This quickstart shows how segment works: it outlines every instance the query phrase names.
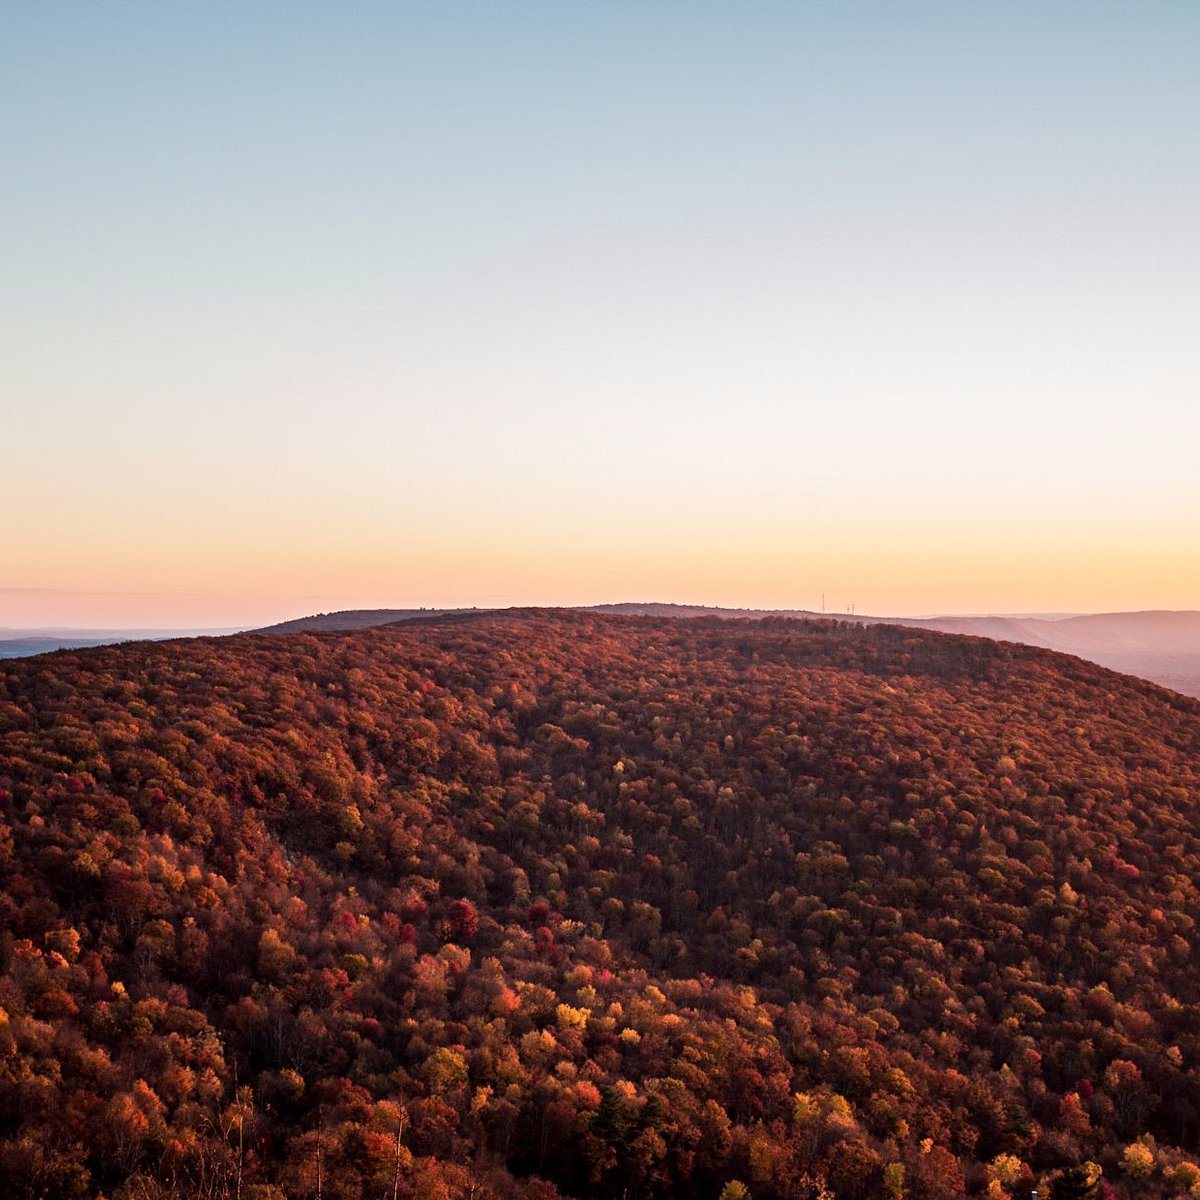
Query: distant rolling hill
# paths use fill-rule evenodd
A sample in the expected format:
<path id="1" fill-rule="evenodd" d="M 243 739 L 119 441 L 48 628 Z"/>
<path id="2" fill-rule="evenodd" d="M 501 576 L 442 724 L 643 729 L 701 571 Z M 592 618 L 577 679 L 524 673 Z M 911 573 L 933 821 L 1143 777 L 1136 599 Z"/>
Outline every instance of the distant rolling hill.
<path id="1" fill-rule="evenodd" d="M 59 638 L 34 636 L 30 637 L 0 638 L 0 659 L 25 657 L 61 649 L 73 649 L 108 644 L 111 639 L 99 638 Z"/>
<path id="2" fill-rule="evenodd" d="M 740 609 L 650 602 L 629 602 L 591 606 L 581 611 L 615 615 L 671 617 L 681 619 L 713 618 L 758 620 L 770 617 L 837 620 L 869 625 L 884 623 L 983 637 L 1041 647 L 1072 654 L 1120 672 L 1144 678 L 1187 695 L 1200 698 L 1200 611 L 1152 611 L 1087 615 L 1062 618 L 993 616 L 950 616 L 926 618 L 902 618 L 818 613 L 807 610 Z M 318 614 L 270 626 L 260 632 L 278 633 L 349 630 L 383 626 L 394 622 L 479 611 L 472 609 L 377 609 Z"/>
<path id="3" fill-rule="evenodd" d="M 1200 697 L 1200 611 L 1149 611 L 1078 616 L 1059 620 L 1032 618 L 942 618 L 908 623 L 945 632 L 970 634 L 1049 648 L 1074 655 L 1127 674 L 1139 676 L 1194 697 Z"/>
<path id="4" fill-rule="evenodd" d="M 165 640 L 171 638 L 228 634 L 239 631 L 233 628 L 190 630 L 138 629 L 88 629 L 54 628 L 28 629 L 0 628 L 0 660 L 20 658 L 61 650 L 69 650 L 141 640 Z"/>
<path id="5" fill-rule="evenodd" d="M 346 610 L 337 612 L 316 614 L 281 622 L 255 631 L 265 633 L 286 633 L 328 631 L 342 632 L 360 629 L 378 627 L 402 621 L 459 614 L 479 610 L 447 608 L 438 609 L 419 608 L 415 609 L 386 609 Z"/>
<path id="6" fill-rule="evenodd" d="M 406 609 L 365 609 L 316 614 L 282 622 L 256 630 L 261 633 L 282 633 L 327 631 L 342 632 L 359 629 L 374 628 L 405 621 L 501 610 L 470 608 L 410 608 Z M 711 617 L 730 619 L 762 619 L 767 617 L 810 618 L 823 615 L 800 610 L 739 609 L 657 602 L 629 602 L 578 607 L 575 611 L 632 616 L 654 616 L 684 619 Z"/>

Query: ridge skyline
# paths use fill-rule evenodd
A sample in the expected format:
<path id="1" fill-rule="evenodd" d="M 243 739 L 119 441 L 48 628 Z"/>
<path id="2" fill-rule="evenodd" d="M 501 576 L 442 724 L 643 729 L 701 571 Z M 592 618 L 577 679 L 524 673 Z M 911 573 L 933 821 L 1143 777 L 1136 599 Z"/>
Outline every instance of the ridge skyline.
<path id="1" fill-rule="evenodd" d="M 633 616 L 664 616 L 684 620 L 712 617 L 735 620 L 808 619 L 849 622 L 863 625 L 890 624 L 1036 646 L 1076 656 L 1122 673 L 1142 678 L 1189 696 L 1200 698 L 1200 611 L 1159 609 L 1075 614 L 996 614 L 986 615 L 952 614 L 917 617 L 791 609 L 739 608 L 659 602 L 622 602 L 596 605 L 523 605 L 498 607 L 345 609 L 308 615 L 266 625 L 249 625 L 217 631 L 210 629 L 86 629 L 15 630 L 0 627 L 0 659 L 24 657 L 64 649 L 73 650 L 118 642 L 200 636 L 228 636 L 239 633 L 343 632 L 445 616 L 551 609 Z"/>

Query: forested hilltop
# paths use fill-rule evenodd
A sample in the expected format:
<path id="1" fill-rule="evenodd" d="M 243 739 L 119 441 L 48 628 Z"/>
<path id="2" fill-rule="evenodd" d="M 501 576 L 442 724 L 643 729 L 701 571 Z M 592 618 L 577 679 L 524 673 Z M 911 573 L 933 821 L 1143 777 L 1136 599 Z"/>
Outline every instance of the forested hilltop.
<path id="1" fill-rule="evenodd" d="M 0 664 L 0 1194 L 16 1198 L 201 1196 L 309 1200 L 721 1197 L 788 1200 L 1020 1196 L 1089 1161 L 1104 1169 L 1097 1195 L 1168 1197 L 1200 1192 L 1200 982 L 1192 958 L 1200 907 L 1200 703 L 1046 650 L 894 627 L 777 621 L 676 620 L 533 611 L 447 617 L 347 633 L 256 635 L 107 647 Z"/>
<path id="2" fill-rule="evenodd" d="M 1120 672 L 1134 675 L 1200 699 L 1200 611 L 1151 611 L 1089 614 L 1056 619 L 1006 616 L 879 617 L 860 614 L 839 618 L 804 610 L 737 609 L 675 604 L 634 602 L 598 605 L 578 612 L 692 619 L 708 616 L 732 619 L 842 619 L 860 624 L 896 624 L 919 629 L 986 637 L 1045 648 L 1075 655 Z M 307 632 L 375 627 L 402 620 L 476 610 L 387 609 L 383 610 L 352 610 L 308 616 L 268 627 L 256 632 Z M 6 656 L 0 642 L 0 657 Z"/>

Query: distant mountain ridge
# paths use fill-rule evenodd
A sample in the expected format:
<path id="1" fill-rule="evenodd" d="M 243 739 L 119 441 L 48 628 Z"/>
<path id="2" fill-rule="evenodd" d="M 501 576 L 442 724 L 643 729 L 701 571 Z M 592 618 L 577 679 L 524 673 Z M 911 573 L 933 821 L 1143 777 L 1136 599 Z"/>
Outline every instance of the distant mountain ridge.
<path id="1" fill-rule="evenodd" d="M 1053 620 L 1039 618 L 940 618 L 915 622 L 896 622 L 951 633 L 964 633 L 1048 648 L 1077 656 L 1123 673 L 1139 676 L 1194 697 L 1200 697 L 1200 611 L 1147 611 L 1143 612 L 1096 614 Z"/>
<path id="2" fill-rule="evenodd" d="M 320 631 L 335 631 L 342 632 L 366 628 L 372 628 L 408 620 L 436 617 L 479 611 L 474 608 L 418 608 L 414 609 L 384 609 L 352 610 L 315 614 L 278 623 L 255 631 L 262 633 L 286 633 Z"/>
<path id="3" fill-rule="evenodd" d="M 182 637 L 216 636 L 242 631 L 238 628 L 171 629 L 151 628 L 119 629 L 104 628 L 90 629 L 78 629 L 66 627 L 53 627 L 22 629 L 0 627 L 0 660 L 20 658 L 61 650 L 71 650 L 131 641 L 160 640 Z"/>
<path id="4" fill-rule="evenodd" d="M 61 649 L 75 649 L 110 644 L 112 639 L 102 638 L 60 638 L 44 636 L 0 638 L 0 659 L 26 657 Z"/>
<path id="5" fill-rule="evenodd" d="M 836 620 L 866 625 L 891 624 L 1036 646 L 1071 654 L 1120 672 L 1141 677 L 1190 696 L 1200 698 L 1200 611 L 1151 611 L 1083 615 L 1060 618 L 996 616 L 947 616 L 911 618 L 816 612 L 809 610 L 738 609 L 657 602 L 625 602 L 582 607 L 579 611 L 618 615 L 694 619 L 706 617 L 752 620 L 771 618 Z M 341 631 L 382 626 L 395 622 L 480 611 L 476 609 L 377 609 L 318 614 L 274 625 L 258 631 L 272 633 Z"/>

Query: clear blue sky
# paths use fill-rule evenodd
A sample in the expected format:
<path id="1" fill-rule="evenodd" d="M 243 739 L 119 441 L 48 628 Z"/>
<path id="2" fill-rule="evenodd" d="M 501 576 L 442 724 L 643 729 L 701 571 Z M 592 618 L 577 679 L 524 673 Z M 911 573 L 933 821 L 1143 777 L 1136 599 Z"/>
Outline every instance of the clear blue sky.
<path id="1" fill-rule="evenodd" d="M 860 612 L 1200 607 L 1200 85 L 1200 4 L 1142 3 L 5 4 L 0 11 L 0 224 L 4 267 L 0 369 L 0 624 L 232 622 L 354 604 L 557 602 L 654 599 L 794 606 L 855 603 Z"/>

